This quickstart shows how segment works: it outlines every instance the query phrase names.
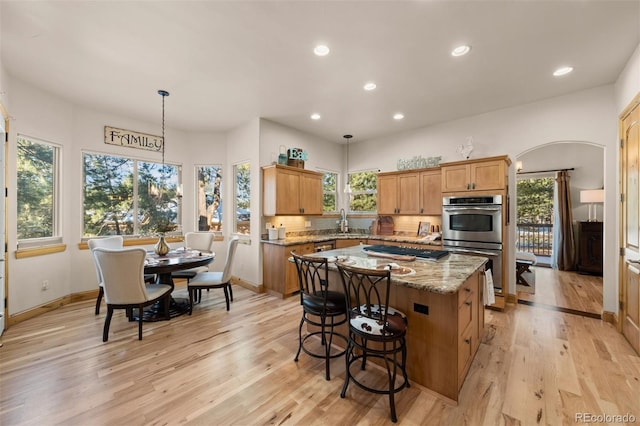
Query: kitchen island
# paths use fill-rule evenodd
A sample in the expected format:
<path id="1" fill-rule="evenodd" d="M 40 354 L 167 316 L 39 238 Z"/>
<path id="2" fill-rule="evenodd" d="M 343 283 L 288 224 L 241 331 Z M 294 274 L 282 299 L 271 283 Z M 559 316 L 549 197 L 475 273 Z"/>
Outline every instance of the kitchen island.
<path id="1" fill-rule="evenodd" d="M 313 255 L 329 258 L 330 287 L 342 291 L 342 284 L 335 265 L 336 261 L 364 268 L 380 268 L 390 263 L 398 265 L 391 275 L 392 283 L 390 305 L 404 312 L 408 319 L 407 344 L 407 370 L 410 380 L 432 390 L 454 402 L 458 400 L 458 394 L 477 350 L 484 330 L 483 273 L 487 258 L 450 254 L 438 260 L 423 260 L 403 261 L 375 256 L 369 256 L 363 249 L 367 246 L 357 246 L 316 253 Z"/>

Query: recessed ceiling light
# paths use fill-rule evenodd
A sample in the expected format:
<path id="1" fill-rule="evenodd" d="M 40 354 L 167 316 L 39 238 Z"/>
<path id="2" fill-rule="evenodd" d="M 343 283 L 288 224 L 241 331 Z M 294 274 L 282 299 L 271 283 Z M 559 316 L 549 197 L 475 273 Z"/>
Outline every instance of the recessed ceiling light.
<path id="1" fill-rule="evenodd" d="M 557 77 L 565 75 L 570 73 L 573 71 L 573 67 L 568 66 L 564 66 L 557 69 L 553 72 L 553 75 Z"/>
<path id="2" fill-rule="evenodd" d="M 467 45 L 462 45 L 453 49 L 451 53 L 452 56 L 456 57 L 465 55 L 470 51 L 471 47 Z"/>
<path id="3" fill-rule="evenodd" d="M 402 120 L 404 117 L 405 116 L 401 113 L 397 113 L 393 115 L 393 119 L 396 120 Z"/>
<path id="4" fill-rule="evenodd" d="M 314 48 L 314 53 L 318 56 L 325 56 L 329 54 L 330 50 L 328 46 L 324 45 L 319 45 Z"/>
<path id="5" fill-rule="evenodd" d="M 321 117 L 321 115 L 317 113 L 312 113 L 314 114 L 311 114 L 310 118 L 313 120 L 319 120 Z"/>
<path id="6" fill-rule="evenodd" d="M 375 90 L 374 89 L 378 86 L 373 82 L 369 82 L 364 85 L 364 90 L 369 91 Z"/>

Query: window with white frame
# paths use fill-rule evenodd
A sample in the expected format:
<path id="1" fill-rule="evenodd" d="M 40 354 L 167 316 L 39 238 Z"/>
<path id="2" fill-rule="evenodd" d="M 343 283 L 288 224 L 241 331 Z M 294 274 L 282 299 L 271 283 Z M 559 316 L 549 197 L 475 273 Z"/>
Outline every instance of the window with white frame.
<path id="1" fill-rule="evenodd" d="M 236 212 L 234 220 L 234 232 L 238 234 L 250 235 L 250 203 L 251 189 L 250 172 L 251 170 L 249 162 L 234 165 L 233 169 L 234 173 L 235 203 L 234 207 Z"/>
<path id="2" fill-rule="evenodd" d="M 338 174 L 335 172 L 327 172 L 329 171 L 323 173 L 323 213 L 335 213 L 338 211 L 337 204 L 338 197 L 337 196 L 337 184 Z"/>
<path id="3" fill-rule="evenodd" d="M 351 189 L 351 194 L 349 194 L 349 211 L 353 213 L 376 213 L 377 205 L 377 171 L 372 170 L 370 171 L 364 171 L 349 173 L 348 178 Z"/>
<path id="4" fill-rule="evenodd" d="M 222 198 L 221 194 L 222 180 L 222 167 L 218 165 L 216 166 L 196 166 L 196 170 L 197 186 L 198 190 L 197 195 L 197 215 L 198 231 L 220 231 L 222 228 Z"/>
<path id="5" fill-rule="evenodd" d="M 111 155 L 84 152 L 83 157 L 84 187 L 83 192 L 83 237 L 89 237 L 106 235 L 141 236 L 150 236 L 180 230 L 179 221 L 181 213 L 179 186 L 181 182 L 181 167 L 176 165 L 152 162 Z"/>
<path id="6" fill-rule="evenodd" d="M 19 247 L 26 247 L 59 243 L 61 239 L 59 225 L 59 187 L 60 147 L 52 143 L 22 135 L 17 136 L 17 235 Z"/>

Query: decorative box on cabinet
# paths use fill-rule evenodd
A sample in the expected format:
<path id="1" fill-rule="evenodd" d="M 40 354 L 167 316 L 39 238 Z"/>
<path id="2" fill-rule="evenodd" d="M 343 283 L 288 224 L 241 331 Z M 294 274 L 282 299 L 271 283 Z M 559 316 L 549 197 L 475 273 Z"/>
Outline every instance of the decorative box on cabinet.
<path id="1" fill-rule="evenodd" d="M 603 271 L 603 222 L 580 222 L 579 227 L 578 273 L 588 273 L 596 275 L 602 275 Z"/>
<path id="2" fill-rule="evenodd" d="M 511 163 L 510 159 L 506 156 L 493 157 L 441 164 L 442 178 L 442 193 L 475 191 L 492 190 L 502 190 L 506 188 L 507 180 L 508 167 Z"/>
<path id="3" fill-rule="evenodd" d="M 322 198 L 323 194 L 322 179 L 324 174 L 282 165 L 263 166 L 263 212 L 264 216 L 287 215 L 321 215 L 323 211 L 322 206 Z"/>

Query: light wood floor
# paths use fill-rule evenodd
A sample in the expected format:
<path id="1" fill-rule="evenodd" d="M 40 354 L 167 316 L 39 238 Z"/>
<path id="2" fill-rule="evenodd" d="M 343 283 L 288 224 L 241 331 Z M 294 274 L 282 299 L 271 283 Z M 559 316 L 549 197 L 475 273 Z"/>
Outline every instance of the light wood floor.
<path id="1" fill-rule="evenodd" d="M 600 315 L 603 308 L 603 282 L 601 276 L 585 275 L 567 271 L 560 271 L 545 267 L 530 267 L 535 273 L 535 295 L 523 292 L 518 292 L 518 299 L 553 306 Z"/>
<path id="2" fill-rule="evenodd" d="M 323 362 L 303 355 L 298 363 L 292 362 L 297 348 L 297 327 L 300 315 L 299 298 L 280 300 L 265 294 L 257 294 L 236 286 L 230 313 L 226 311 L 220 290 L 203 295 L 203 304 L 196 307 L 193 316 L 182 316 L 167 322 L 144 323 L 144 339 L 138 342 L 136 324 L 127 322 L 120 311 L 113 318 L 109 342 L 101 342 L 105 308 L 99 316 L 93 316 L 93 302 L 76 303 L 13 326 L 3 335 L 0 351 L 0 425 L 225 425 L 284 424 L 319 425 L 390 424 L 387 399 L 350 386 L 345 399 L 339 398 L 344 369 L 341 358 L 332 363 L 332 381 L 325 381 Z M 486 334 L 464 384 L 459 405 L 452 406 L 415 384 L 397 394 L 398 424 L 467 425 L 548 425 L 576 424 L 576 413 L 633 415 L 640 422 L 640 359 L 612 326 L 599 320 L 520 305 L 510 305 L 505 312 L 486 311 Z"/>

